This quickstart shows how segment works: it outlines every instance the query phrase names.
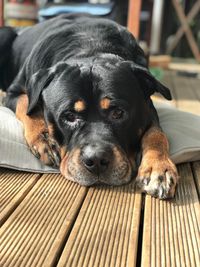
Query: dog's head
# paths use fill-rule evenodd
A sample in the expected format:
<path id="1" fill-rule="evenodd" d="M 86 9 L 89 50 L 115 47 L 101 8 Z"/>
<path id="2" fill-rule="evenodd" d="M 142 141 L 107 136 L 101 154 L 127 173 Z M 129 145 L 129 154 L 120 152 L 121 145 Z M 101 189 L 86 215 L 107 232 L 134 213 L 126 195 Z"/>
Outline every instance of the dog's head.
<path id="1" fill-rule="evenodd" d="M 83 185 L 89 185 L 101 182 L 108 184 L 119 185 L 130 181 L 134 167 L 134 152 L 136 152 L 141 138 L 151 119 L 151 110 L 149 106 L 150 97 L 155 91 L 159 92 L 168 99 L 171 98 L 169 90 L 154 79 L 147 69 L 128 61 L 123 61 L 117 57 L 111 58 L 102 56 L 93 61 L 93 63 L 83 62 L 79 64 L 70 64 L 62 62 L 47 70 L 39 70 L 30 80 L 27 91 L 29 98 L 29 104 L 28 115 L 33 112 L 37 104 L 41 101 L 43 105 L 45 118 L 47 122 L 53 130 L 55 138 L 62 147 L 66 148 L 66 154 L 62 159 L 60 167 L 61 173 L 69 179 L 73 180 Z"/>

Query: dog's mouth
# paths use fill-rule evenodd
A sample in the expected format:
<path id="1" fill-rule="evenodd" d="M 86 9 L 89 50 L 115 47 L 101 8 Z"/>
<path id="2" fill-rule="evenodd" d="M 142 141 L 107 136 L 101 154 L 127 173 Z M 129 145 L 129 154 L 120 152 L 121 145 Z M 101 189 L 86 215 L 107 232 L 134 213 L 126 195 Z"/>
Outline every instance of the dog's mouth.
<path id="1" fill-rule="evenodd" d="M 131 161 L 123 150 L 116 146 L 113 146 L 110 154 L 109 155 L 109 159 L 105 158 L 97 159 L 95 157 L 92 161 L 90 157 L 86 162 L 85 158 L 83 161 L 83 154 L 80 148 L 73 149 L 72 151 L 67 153 L 61 162 L 60 166 L 60 170 L 63 176 L 70 180 L 78 183 L 84 186 L 90 186 L 95 184 L 120 185 L 128 183 L 132 177 L 133 171 L 135 171 L 135 163 L 133 159 Z"/>

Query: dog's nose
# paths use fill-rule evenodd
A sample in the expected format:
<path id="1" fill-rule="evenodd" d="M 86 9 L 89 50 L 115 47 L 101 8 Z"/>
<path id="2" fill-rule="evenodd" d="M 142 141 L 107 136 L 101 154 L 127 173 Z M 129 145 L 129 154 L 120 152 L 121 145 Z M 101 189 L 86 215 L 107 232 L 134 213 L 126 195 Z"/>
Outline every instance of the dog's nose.
<path id="1" fill-rule="evenodd" d="M 87 145 L 82 149 L 81 158 L 82 161 L 84 166 L 91 172 L 98 175 L 99 174 L 105 171 L 108 167 L 111 160 L 112 155 L 112 151 L 108 147 L 104 147 L 96 145 Z"/>

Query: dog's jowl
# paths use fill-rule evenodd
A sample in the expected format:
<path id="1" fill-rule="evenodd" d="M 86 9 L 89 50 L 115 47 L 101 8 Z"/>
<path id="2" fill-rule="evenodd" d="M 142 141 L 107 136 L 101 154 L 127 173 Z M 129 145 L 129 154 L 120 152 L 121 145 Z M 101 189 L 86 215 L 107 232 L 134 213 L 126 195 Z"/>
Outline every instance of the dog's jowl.
<path id="1" fill-rule="evenodd" d="M 134 174 L 138 170 L 136 181 L 140 189 L 150 194 L 162 198 L 173 197 L 178 177 L 176 167 L 169 158 L 167 138 L 160 128 L 157 114 L 150 97 L 155 92 L 160 92 L 166 99 L 171 100 L 170 91 L 150 74 L 143 52 L 137 44 L 134 37 L 125 28 L 110 20 L 95 18 L 91 16 L 63 15 L 22 30 L 17 30 L 6 27 L 0 29 L 0 37 L 2 41 L 0 47 L 0 87 L 7 91 L 5 102 L 6 106 L 12 109 L 24 125 L 24 136 L 33 154 L 46 164 L 59 167 L 62 174 L 69 179 L 85 186 L 100 183 L 115 185 L 121 185 L 127 183 L 134 178 Z M 136 163 L 138 155 L 142 156 L 138 167 Z"/>

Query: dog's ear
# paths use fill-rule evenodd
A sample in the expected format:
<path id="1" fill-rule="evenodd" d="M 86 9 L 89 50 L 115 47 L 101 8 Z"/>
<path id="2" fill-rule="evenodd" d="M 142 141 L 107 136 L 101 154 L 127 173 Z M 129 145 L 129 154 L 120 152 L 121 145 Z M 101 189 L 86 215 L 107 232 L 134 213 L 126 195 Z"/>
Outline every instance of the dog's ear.
<path id="1" fill-rule="evenodd" d="M 131 63 L 131 67 L 135 75 L 138 79 L 144 92 L 145 98 L 149 98 L 150 96 L 156 92 L 157 92 L 163 95 L 167 100 L 171 100 L 172 98 L 171 94 L 169 89 L 153 77 L 152 75 L 147 68 L 144 67 L 133 63 Z"/>
<path id="2" fill-rule="evenodd" d="M 36 106 L 40 100 L 40 97 L 43 90 L 47 88 L 55 77 L 60 75 L 63 73 L 65 73 L 69 75 L 67 76 L 71 76 L 71 74 L 76 68 L 77 70 L 77 66 L 72 66 L 64 62 L 61 62 L 48 69 L 40 69 L 39 71 L 32 75 L 31 79 L 27 82 L 26 88 L 29 101 L 29 104 L 27 114 L 28 115 L 32 114 Z"/>
<path id="3" fill-rule="evenodd" d="M 26 86 L 26 90 L 28 97 L 29 103 L 27 113 L 27 115 L 31 115 L 33 113 L 34 109 L 38 103 L 40 98 L 40 96 L 43 90 L 49 85 L 53 78 L 53 72 L 51 75 L 49 69 L 40 69 L 39 71 L 32 75 L 31 79 L 28 82 Z"/>

